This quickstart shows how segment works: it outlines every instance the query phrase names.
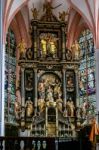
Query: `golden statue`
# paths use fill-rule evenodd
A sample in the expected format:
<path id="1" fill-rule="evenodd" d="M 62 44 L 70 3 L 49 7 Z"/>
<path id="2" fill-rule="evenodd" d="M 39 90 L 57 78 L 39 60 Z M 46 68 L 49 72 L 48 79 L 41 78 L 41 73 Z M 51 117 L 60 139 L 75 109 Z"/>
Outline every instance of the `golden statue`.
<path id="1" fill-rule="evenodd" d="M 21 105 L 19 101 L 15 101 L 14 106 L 14 110 L 16 119 L 20 119 L 21 115 L 20 117 L 21 111 Z"/>
<path id="2" fill-rule="evenodd" d="M 49 21 L 49 18 L 50 20 L 53 14 L 52 13 L 52 9 L 56 9 L 58 7 L 62 5 L 63 4 L 60 4 L 54 7 L 52 7 L 52 2 L 50 1 L 46 1 L 44 5 L 43 6 L 43 12 L 44 10 L 47 17 L 46 19 Z"/>
<path id="3" fill-rule="evenodd" d="M 44 99 L 39 99 L 38 102 L 39 111 L 40 113 L 44 111 L 45 107 L 45 103 Z"/>
<path id="4" fill-rule="evenodd" d="M 68 114 L 69 116 L 74 117 L 74 113 L 75 107 L 73 101 L 67 101 L 66 105 Z"/>
<path id="5" fill-rule="evenodd" d="M 31 8 L 33 19 L 36 20 L 37 19 L 39 11 L 35 8 L 34 9 L 34 4 L 32 10 Z"/>
<path id="6" fill-rule="evenodd" d="M 49 18 L 51 16 L 53 7 L 51 6 L 51 2 L 46 2 L 43 6 L 43 11 L 46 11 L 46 14 Z"/>
<path id="7" fill-rule="evenodd" d="M 50 35 L 48 38 L 47 46 L 47 50 L 50 51 L 51 54 L 54 55 L 56 54 L 57 48 L 57 40 L 59 39 Z"/>
<path id="8" fill-rule="evenodd" d="M 33 102 L 30 100 L 30 96 L 26 102 L 26 115 L 27 117 L 31 117 L 33 113 L 34 109 L 33 106 Z"/>
<path id="9" fill-rule="evenodd" d="M 25 58 L 26 48 L 26 42 L 25 44 L 24 39 L 22 39 L 22 41 L 18 44 L 17 48 L 19 49 L 20 53 L 20 58 Z"/>
<path id="10" fill-rule="evenodd" d="M 77 61 L 79 59 L 80 53 L 80 46 L 78 42 L 76 40 L 73 45 L 72 43 L 71 50 L 72 50 L 74 54 L 74 57 Z"/>
<path id="11" fill-rule="evenodd" d="M 42 53 L 43 57 L 45 57 L 47 53 L 47 44 L 46 40 L 42 38 L 40 42 L 41 42 Z"/>
<path id="12" fill-rule="evenodd" d="M 69 13 L 64 11 L 62 12 L 63 13 L 59 12 L 59 18 L 61 21 L 65 21 L 65 20 Z"/>

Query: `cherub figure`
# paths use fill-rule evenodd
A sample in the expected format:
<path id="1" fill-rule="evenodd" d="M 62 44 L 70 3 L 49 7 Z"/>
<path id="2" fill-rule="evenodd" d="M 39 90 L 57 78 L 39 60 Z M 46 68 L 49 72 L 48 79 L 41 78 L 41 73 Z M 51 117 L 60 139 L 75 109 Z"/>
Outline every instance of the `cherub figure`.
<path id="1" fill-rule="evenodd" d="M 22 41 L 18 44 L 17 48 L 19 49 L 20 53 L 20 59 L 21 59 L 25 58 L 26 50 L 26 44 L 23 38 Z"/>

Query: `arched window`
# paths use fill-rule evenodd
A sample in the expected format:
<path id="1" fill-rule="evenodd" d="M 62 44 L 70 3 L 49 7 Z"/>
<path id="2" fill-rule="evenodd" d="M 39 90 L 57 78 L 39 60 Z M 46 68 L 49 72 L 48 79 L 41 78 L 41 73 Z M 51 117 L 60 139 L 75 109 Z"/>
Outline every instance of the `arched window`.
<path id="1" fill-rule="evenodd" d="M 79 92 L 80 102 L 80 106 L 83 106 L 85 102 L 87 104 L 86 107 L 87 111 L 91 113 L 91 115 L 95 115 L 96 101 L 95 92 L 96 94 L 95 81 L 95 62 L 94 47 L 94 43 L 93 36 L 89 29 L 85 30 L 81 33 L 81 34 L 78 41 L 79 41 L 81 51 L 80 52 L 80 59 L 79 76 L 79 90 L 80 94 Z"/>
<path id="2" fill-rule="evenodd" d="M 16 98 L 16 91 L 15 89 L 16 85 L 15 87 L 16 83 L 16 43 L 14 34 L 12 30 L 10 29 L 9 28 L 6 39 L 6 44 L 5 59 L 5 123 L 14 124 L 15 122 L 14 107 L 14 102 Z"/>

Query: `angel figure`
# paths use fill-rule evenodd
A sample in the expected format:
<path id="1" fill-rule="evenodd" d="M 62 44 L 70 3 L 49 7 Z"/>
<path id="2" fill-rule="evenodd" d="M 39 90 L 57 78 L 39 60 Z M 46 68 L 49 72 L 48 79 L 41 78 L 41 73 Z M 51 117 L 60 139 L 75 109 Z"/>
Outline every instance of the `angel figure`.
<path id="1" fill-rule="evenodd" d="M 65 21 L 65 20 L 69 13 L 64 11 L 62 12 L 63 13 L 59 12 L 59 18 L 61 21 Z"/>
<path id="2" fill-rule="evenodd" d="M 34 5 L 32 9 L 31 8 L 33 19 L 36 20 L 37 19 L 39 11 L 35 8 L 34 9 Z"/>
<path id="3" fill-rule="evenodd" d="M 26 50 L 26 44 L 23 38 L 22 41 L 18 44 L 17 48 L 19 49 L 20 53 L 20 59 L 21 59 L 25 58 Z"/>

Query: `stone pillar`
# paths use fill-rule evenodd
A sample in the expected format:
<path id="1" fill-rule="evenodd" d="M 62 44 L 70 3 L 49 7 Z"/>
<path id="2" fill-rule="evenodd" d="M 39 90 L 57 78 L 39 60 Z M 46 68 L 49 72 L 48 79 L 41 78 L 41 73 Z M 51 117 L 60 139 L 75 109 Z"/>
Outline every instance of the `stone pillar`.
<path id="1" fill-rule="evenodd" d="M 25 91 L 24 78 L 24 68 L 21 68 L 21 103 L 23 108 L 25 105 Z"/>
<path id="2" fill-rule="evenodd" d="M 97 117 L 98 125 L 99 123 L 99 114 L 98 116 L 99 112 L 99 49 L 96 49 L 95 52 L 96 68 L 96 71 L 95 69 L 96 75 L 95 73 L 96 77 L 95 75 L 96 83 L 96 105 Z"/>
<path id="3" fill-rule="evenodd" d="M 37 112 L 37 68 L 35 68 L 34 71 L 34 77 L 35 87 L 34 96 L 35 94 L 34 99 L 35 97 L 34 101 L 35 111 L 35 115 Z"/>
<path id="4" fill-rule="evenodd" d="M 0 19 L 1 17 L 0 22 L 0 59 L 1 57 L 0 62 L 0 136 L 4 136 L 5 133 L 4 132 L 5 125 L 4 122 L 4 85 L 5 75 L 4 77 L 5 71 L 5 63 L 4 65 L 5 61 L 5 45 L 3 45 L 3 39 L 2 41 L 3 37 L 3 31 L 2 33 L 3 29 L 3 15 L 2 10 L 3 12 L 3 7 L 4 1 L 2 0 L 0 0 Z"/>
<path id="5" fill-rule="evenodd" d="M 99 143 L 96 143 L 96 150 L 99 150 Z"/>
<path id="6" fill-rule="evenodd" d="M 65 60 L 65 56 L 66 52 L 65 53 L 66 47 L 66 41 L 65 28 L 65 24 L 63 24 L 62 27 L 62 60 Z"/>
<path id="7" fill-rule="evenodd" d="M 66 71 L 64 67 L 63 69 L 63 102 L 64 108 L 66 105 Z"/>

